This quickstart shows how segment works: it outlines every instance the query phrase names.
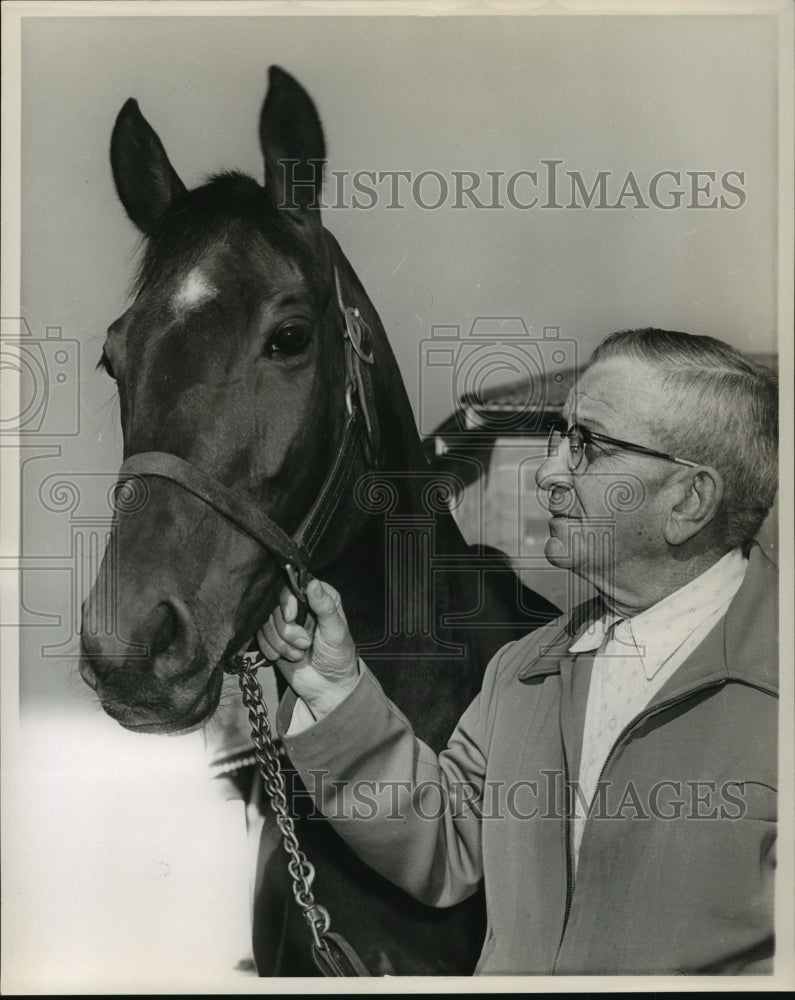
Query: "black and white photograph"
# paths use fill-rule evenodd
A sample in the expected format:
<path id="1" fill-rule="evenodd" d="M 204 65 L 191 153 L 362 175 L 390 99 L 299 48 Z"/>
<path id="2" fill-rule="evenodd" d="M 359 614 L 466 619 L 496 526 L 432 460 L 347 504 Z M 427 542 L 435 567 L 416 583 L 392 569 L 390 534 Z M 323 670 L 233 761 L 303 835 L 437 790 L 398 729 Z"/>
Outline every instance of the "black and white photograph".
<path id="1" fill-rule="evenodd" d="M 795 9 L 789 0 L 273 2 L 7 2 L 3 2 L 0 627 L 2 674 L 2 994 L 10 995 L 680 991 L 775 990 L 795 987 L 793 814 L 793 109 Z"/>

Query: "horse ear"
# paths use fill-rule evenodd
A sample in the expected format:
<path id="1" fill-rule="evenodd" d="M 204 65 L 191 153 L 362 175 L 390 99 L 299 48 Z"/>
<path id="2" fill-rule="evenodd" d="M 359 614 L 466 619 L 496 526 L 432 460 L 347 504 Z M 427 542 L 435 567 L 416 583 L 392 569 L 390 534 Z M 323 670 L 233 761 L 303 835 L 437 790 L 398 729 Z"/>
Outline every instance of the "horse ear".
<path id="1" fill-rule="evenodd" d="M 279 207 L 300 211 L 319 210 L 322 185 L 323 167 L 326 155 L 322 126 L 313 101 L 296 80 L 278 66 L 271 66 L 269 70 L 269 86 L 260 117 L 260 142 L 265 164 L 265 187 L 272 193 Z"/>
<path id="2" fill-rule="evenodd" d="M 125 103 L 117 117 L 112 134 L 110 155 L 113 175 L 118 195 L 131 221 L 145 234 L 149 233 L 162 213 L 175 198 L 185 193 L 186 189 L 170 163 L 160 139 L 141 113 L 136 101 L 130 97 Z"/>

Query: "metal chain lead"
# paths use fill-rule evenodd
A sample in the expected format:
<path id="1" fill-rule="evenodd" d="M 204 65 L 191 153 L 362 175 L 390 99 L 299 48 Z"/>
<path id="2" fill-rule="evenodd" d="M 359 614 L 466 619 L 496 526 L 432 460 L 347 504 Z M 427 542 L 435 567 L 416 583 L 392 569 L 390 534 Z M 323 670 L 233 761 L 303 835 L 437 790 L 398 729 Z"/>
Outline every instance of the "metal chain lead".
<path id="1" fill-rule="evenodd" d="M 315 902 L 311 887 L 315 873 L 314 868 L 300 848 L 295 832 L 293 819 L 289 813 L 286 792 L 285 779 L 274 743 L 261 686 L 254 673 L 262 660 L 252 663 L 246 656 L 237 656 L 227 668 L 227 672 L 236 674 L 250 722 L 255 753 L 286 852 L 290 857 L 288 864 L 294 897 L 311 931 L 315 947 L 322 952 L 328 950 L 324 937 L 330 926 L 330 918 L 326 909 Z"/>

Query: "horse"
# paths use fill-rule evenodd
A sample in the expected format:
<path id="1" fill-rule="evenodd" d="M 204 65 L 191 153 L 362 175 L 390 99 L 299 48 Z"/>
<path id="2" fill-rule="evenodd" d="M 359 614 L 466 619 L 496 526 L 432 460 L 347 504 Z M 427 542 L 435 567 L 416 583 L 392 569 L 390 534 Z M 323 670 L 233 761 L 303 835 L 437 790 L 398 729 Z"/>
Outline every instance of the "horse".
<path id="1" fill-rule="evenodd" d="M 159 137 L 131 97 L 118 113 L 109 148 L 117 197 L 145 240 L 130 306 L 108 329 L 99 364 L 117 384 L 124 457 L 110 538 L 98 575 L 82 609 L 80 671 L 107 713 L 129 731 L 180 734 L 206 725 L 218 707 L 225 670 L 245 649 L 274 606 L 286 578 L 294 584 L 298 561 L 339 590 L 359 651 L 420 738 L 439 751 L 480 686 L 485 665 L 499 647 L 556 616 L 555 606 L 522 585 L 506 558 L 465 542 L 449 509 L 456 485 L 430 472 L 403 381 L 378 314 L 342 250 L 321 219 L 322 168 L 326 158 L 324 133 L 313 100 L 282 68 L 271 66 L 259 124 L 265 183 L 238 172 L 219 173 L 188 191 L 170 162 Z M 333 923 L 359 954 L 369 974 L 471 974 L 486 932 L 483 893 L 447 910 L 418 903 L 363 865 L 308 803 L 305 790 L 293 780 L 287 782 L 299 843 L 315 870 L 315 888 Z M 268 809 L 260 849 L 253 915 L 253 950 L 259 975 L 315 975 L 311 935 L 293 898 L 276 822 Z"/>

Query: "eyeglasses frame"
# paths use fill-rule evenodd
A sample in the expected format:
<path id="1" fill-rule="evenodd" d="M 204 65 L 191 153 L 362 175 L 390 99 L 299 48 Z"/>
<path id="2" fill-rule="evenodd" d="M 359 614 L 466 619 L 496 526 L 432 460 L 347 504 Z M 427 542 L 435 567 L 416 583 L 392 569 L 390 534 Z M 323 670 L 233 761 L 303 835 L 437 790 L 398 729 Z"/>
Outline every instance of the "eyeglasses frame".
<path id="1" fill-rule="evenodd" d="M 587 427 L 576 423 L 570 428 L 564 430 L 562 421 L 552 425 L 548 436 L 547 449 L 547 456 L 552 457 L 551 444 L 553 435 L 558 434 L 567 439 L 570 446 L 572 434 L 576 433 L 582 437 L 583 447 L 580 460 L 575 466 L 569 465 L 570 471 L 577 471 L 580 467 L 585 456 L 585 446 L 595 442 L 603 442 L 619 448 L 652 457 L 663 459 L 687 467 L 696 468 L 701 464 L 649 448 L 645 446 L 625 441 L 592 431 Z"/>

